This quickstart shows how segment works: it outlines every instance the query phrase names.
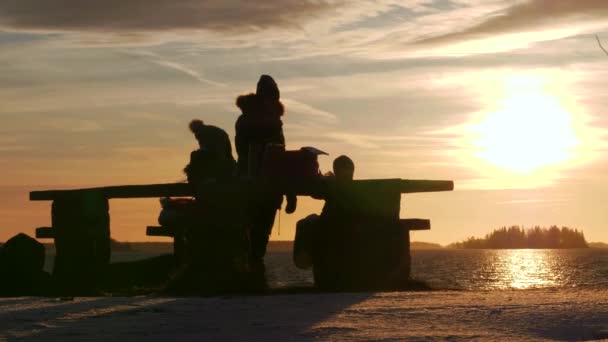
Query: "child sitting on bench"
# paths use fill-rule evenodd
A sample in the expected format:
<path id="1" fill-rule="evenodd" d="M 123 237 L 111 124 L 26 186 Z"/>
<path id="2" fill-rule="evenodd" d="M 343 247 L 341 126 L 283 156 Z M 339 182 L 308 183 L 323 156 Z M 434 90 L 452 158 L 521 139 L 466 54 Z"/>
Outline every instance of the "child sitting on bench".
<path id="1" fill-rule="evenodd" d="M 349 215 L 348 208 L 340 201 L 329 195 L 327 189 L 323 193 L 312 197 L 318 199 L 324 199 L 325 203 L 320 215 L 312 214 L 303 219 L 299 220 L 296 226 L 296 232 L 293 250 L 293 259 L 296 267 L 305 269 L 312 266 L 312 253 L 315 236 L 320 233 L 319 230 L 322 224 L 336 221 Z M 341 183 L 349 182 L 353 180 L 355 167 L 353 162 L 349 157 L 342 155 L 335 159 L 333 163 L 333 174 L 325 177 L 336 182 Z"/>

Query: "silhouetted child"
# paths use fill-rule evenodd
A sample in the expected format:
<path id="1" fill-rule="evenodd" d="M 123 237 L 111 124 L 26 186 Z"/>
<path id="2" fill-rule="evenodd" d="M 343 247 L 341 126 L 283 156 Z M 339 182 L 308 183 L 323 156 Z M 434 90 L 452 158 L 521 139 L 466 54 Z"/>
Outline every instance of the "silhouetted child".
<path id="1" fill-rule="evenodd" d="M 187 176 L 189 183 L 194 184 L 208 179 L 224 180 L 233 177 L 235 172 L 235 161 L 232 152 L 231 144 L 227 133 L 222 129 L 218 127 L 210 125 L 206 125 L 200 120 L 192 120 L 189 125 L 190 130 L 195 136 L 199 144 L 199 149 L 192 152 L 190 156 L 190 162 L 184 170 Z"/>
<path id="2" fill-rule="evenodd" d="M 240 211 L 239 201 L 224 195 L 219 191 L 205 191 L 205 187 L 215 182 L 221 183 L 223 187 L 230 188 L 235 184 L 231 181 L 235 175 L 235 163 L 232 153 L 230 141 L 226 132 L 218 127 L 204 124 L 201 120 L 194 120 L 188 125 L 199 144 L 199 148 L 191 153 L 189 163 L 184 170 L 189 183 L 193 185 L 195 192 L 195 199 L 164 199 L 163 208 L 158 222 L 174 232 L 176 256 L 181 265 L 168 285 L 167 291 L 178 294 L 212 293 L 230 290 L 241 285 L 237 280 L 239 273 L 246 268 L 249 249 L 245 225 L 240 218 L 244 216 Z M 179 248 L 181 256 L 177 255 Z"/>
<path id="3" fill-rule="evenodd" d="M 205 125 L 202 120 L 195 119 L 190 122 L 189 129 L 194 135 L 199 145 L 199 149 L 191 152 L 189 164 L 184 169 L 188 182 L 194 186 L 203 182 L 213 180 L 218 181 L 227 180 L 234 176 L 235 170 L 235 161 L 232 155 L 231 143 L 227 134 L 224 130 L 218 127 L 210 125 Z M 164 226 L 176 226 L 189 224 L 198 210 L 193 200 L 185 199 L 181 199 L 161 198 L 161 204 L 163 208 L 159 217 L 159 223 Z"/>
<path id="4" fill-rule="evenodd" d="M 324 234 L 320 231 L 323 225 L 342 220 L 350 214 L 348 210 L 348 204 L 345 207 L 343 198 L 334 198 L 334 196 L 339 196 L 339 194 L 329 192 L 329 185 L 322 193 L 311 197 L 326 200 L 320 215 L 314 214 L 308 216 L 297 223 L 296 228 L 296 234 L 294 243 L 293 256 L 294 262 L 298 268 L 308 268 L 312 266 L 314 245 L 319 234 Z M 343 183 L 351 182 L 353 180 L 355 167 L 353 162 L 349 157 L 342 155 L 335 159 L 333 163 L 333 174 L 326 176 L 326 181 L 330 182 Z"/>

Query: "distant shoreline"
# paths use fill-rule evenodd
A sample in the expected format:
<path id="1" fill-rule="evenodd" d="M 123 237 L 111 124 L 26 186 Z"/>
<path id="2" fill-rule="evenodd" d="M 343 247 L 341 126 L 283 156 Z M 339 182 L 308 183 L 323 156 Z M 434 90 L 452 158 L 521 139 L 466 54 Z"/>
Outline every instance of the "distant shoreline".
<path id="1" fill-rule="evenodd" d="M 112 249 L 114 251 L 152 251 L 165 253 L 169 253 L 173 251 L 173 243 L 168 241 L 166 242 L 148 242 L 142 241 L 140 242 L 119 242 L 115 243 Z M 411 244 L 411 250 L 435 250 L 439 249 L 452 250 L 475 249 L 495 249 L 499 250 L 506 249 L 577 249 L 575 248 L 472 248 L 444 246 L 437 243 L 414 241 Z M 285 240 L 278 241 L 270 241 L 268 247 L 268 252 L 291 252 L 293 247 L 293 241 Z M 604 249 L 608 248 L 608 243 L 602 242 L 588 242 L 589 249 Z M 43 244 L 48 252 L 54 252 L 55 248 L 53 242 L 45 242 Z"/>

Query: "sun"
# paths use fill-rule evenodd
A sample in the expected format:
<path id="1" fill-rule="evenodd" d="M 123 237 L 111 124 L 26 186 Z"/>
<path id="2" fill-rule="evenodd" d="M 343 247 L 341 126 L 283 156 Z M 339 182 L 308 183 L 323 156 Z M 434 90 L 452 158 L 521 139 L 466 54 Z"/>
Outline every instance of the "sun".
<path id="1" fill-rule="evenodd" d="M 575 150 L 579 143 L 573 123 L 574 119 L 573 115 L 560 106 L 559 99 L 543 92 L 536 80 L 527 78 L 513 78 L 506 81 L 508 91 L 496 110 L 486 114 L 480 122 L 470 127 L 471 143 L 475 156 L 502 169 L 521 175 L 530 174 L 539 169 L 566 162 L 575 156 Z"/>

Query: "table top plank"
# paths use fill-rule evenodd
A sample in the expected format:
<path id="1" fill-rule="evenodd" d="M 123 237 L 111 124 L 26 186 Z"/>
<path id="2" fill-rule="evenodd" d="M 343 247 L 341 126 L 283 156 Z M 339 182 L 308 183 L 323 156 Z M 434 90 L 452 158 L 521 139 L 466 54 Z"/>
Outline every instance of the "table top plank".
<path id="1" fill-rule="evenodd" d="M 322 186 L 323 180 L 319 179 L 294 181 L 276 180 L 264 182 L 255 182 L 249 178 L 229 183 L 221 183 L 211 182 L 201 185 L 197 191 L 189 183 L 172 183 L 112 186 L 77 189 L 34 191 L 30 192 L 30 201 L 39 201 L 54 200 L 64 198 L 76 198 L 88 194 L 95 193 L 106 198 L 147 198 L 170 197 L 186 197 L 193 196 L 196 192 L 207 191 L 221 191 L 226 187 L 238 187 L 244 190 L 255 188 L 262 189 L 272 188 L 276 191 L 305 196 L 315 193 Z M 391 179 L 367 179 L 352 181 L 352 186 L 398 188 L 401 193 L 412 193 L 446 191 L 452 191 L 454 187 L 453 181 L 439 180 L 413 180 Z"/>

